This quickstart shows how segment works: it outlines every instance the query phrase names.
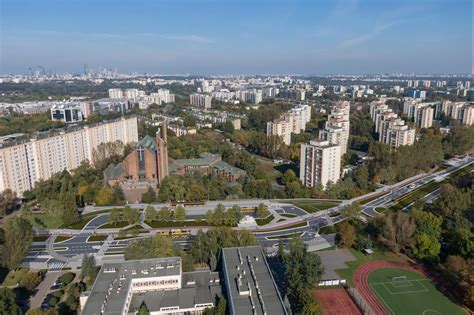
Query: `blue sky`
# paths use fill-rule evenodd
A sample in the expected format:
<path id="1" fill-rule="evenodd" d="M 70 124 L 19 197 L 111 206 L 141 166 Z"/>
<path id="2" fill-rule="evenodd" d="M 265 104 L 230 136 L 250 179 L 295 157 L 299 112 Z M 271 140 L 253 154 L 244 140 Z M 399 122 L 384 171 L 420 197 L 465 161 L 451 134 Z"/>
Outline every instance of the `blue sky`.
<path id="1" fill-rule="evenodd" d="M 101 65 L 127 72 L 143 72 L 167 74 L 234 74 L 277 73 L 310 74 L 345 73 L 469 73 L 473 69 L 472 0 L 259 0 L 46 0 L 0 0 L 0 56 L 2 73 L 26 73 L 31 66 L 41 65 L 54 71 L 80 72 L 84 63 L 94 67 Z"/>

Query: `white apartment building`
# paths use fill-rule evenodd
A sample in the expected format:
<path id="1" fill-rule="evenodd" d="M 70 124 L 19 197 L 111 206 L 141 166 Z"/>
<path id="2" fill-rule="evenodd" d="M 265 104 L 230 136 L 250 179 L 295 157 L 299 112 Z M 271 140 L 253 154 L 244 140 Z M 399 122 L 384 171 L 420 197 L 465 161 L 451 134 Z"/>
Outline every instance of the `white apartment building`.
<path id="1" fill-rule="evenodd" d="M 212 101 L 212 97 L 213 96 L 195 93 L 190 95 L 190 101 L 191 105 L 199 107 L 206 109 L 210 109 L 212 105 L 211 103 Z"/>
<path id="2" fill-rule="evenodd" d="M 123 92 L 121 89 L 113 88 L 108 90 L 109 98 L 112 99 L 120 99 L 124 97 Z"/>
<path id="3" fill-rule="evenodd" d="M 389 144 L 392 148 L 396 148 L 400 146 L 409 145 L 413 145 L 415 141 L 415 130 L 410 128 L 406 125 L 394 125 L 387 130 L 386 144 Z"/>
<path id="4" fill-rule="evenodd" d="M 384 103 L 372 102 L 370 106 L 370 112 L 372 120 L 375 122 L 375 130 L 378 135 L 378 141 L 389 145 L 394 149 L 403 145 L 410 145 L 414 144 L 415 138 L 415 129 L 410 128 L 406 125 L 404 120 L 400 119 L 397 114 L 387 107 Z M 404 103 L 404 110 L 407 115 L 416 115 L 417 109 L 430 108 L 434 110 L 430 107 L 417 107 L 415 103 L 411 102 Z M 427 116 L 420 118 L 428 119 Z M 429 124 L 426 119 L 424 123 Z M 428 115 L 427 111 L 426 115 Z"/>
<path id="5" fill-rule="evenodd" d="M 322 140 L 327 140 L 332 144 L 339 145 L 341 148 L 340 152 L 342 157 L 347 151 L 350 131 L 350 123 L 349 119 L 350 111 L 350 103 L 346 101 L 344 102 L 340 102 L 333 106 L 331 108 L 330 114 L 328 115 L 328 119 L 325 124 L 325 129 L 320 132 L 319 137 Z"/>
<path id="6" fill-rule="evenodd" d="M 53 106 L 50 110 L 51 116 L 51 120 L 56 121 L 61 121 L 68 124 L 72 124 L 80 122 L 83 120 L 83 116 L 81 108 L 78 104 L 73 104 L 65 104 L 57 105 Z"/>
<path id="7" fill-rule="evenodd" d="M 303 184 L 308 187 L 313 187 L 320 184 L 324 187 L 327 187 L 328 183 L 333 182 L 334 183 L 338 181 L 340 177 L 341 157 L 340 149 L 341 149 L 339 145 L 330 144 L 329 141 L 311 141 L 307 144 L 301 144 L 300 169 L 300 178 Z"/>
<path id="8" fill-rule="evenodd" d="M 444 112 L 448 116 L 456 120 L 465 125 L 470 126 L 474 124 L 474 104 L 469 104 L 465 102 L 453 102 L 447 101 L 442 103 L 439 109 L 439 112 Z"/>
<path id="9" fill-rule="evenodd" d="M 32 139 L 19 143 L 5 144 L 0 150 L 0 191 L 9 188 L 21 196 L 24 191 L 31 190 L 37 181 L 50 179 L 53 174 L 65 170 L 69 171 L 78 167 L 82 161 L 87 160 L 92 161 L 92 151 L 100 144 L 120 140 L 125 144 L 138 141 L 138 122 L 136 116 L 90 127 L 85 127 L 69 132 L 63 132 L 49 137 Z"/>
<path id="10" fill-rule="evenodd" d="M 267 136 L 278 136 L 282 137 L 283 141 L 286 145 L 290 145 L 291 141 L 291 132 L 290 123 L 287 121 L 282 119 L 278 119 L 267 123 Z"/>
<path id="11" fill-rule="evenodd" d="M 125 98 L 130 99 L 137 99 L 139 96 L 139 90 L 137 89 L 126 89 L 125 92 Z"/>
<path id="12" fill-rule="evenodd" d="M 428 106 L 417 109 L 415 115 L 414 120 L 416 124 L 419 128 L 428 128 L 432 127 L 433 123 L 433 119 L 435 111 L 434 108 L 433 108 L 429 106 Z"/>

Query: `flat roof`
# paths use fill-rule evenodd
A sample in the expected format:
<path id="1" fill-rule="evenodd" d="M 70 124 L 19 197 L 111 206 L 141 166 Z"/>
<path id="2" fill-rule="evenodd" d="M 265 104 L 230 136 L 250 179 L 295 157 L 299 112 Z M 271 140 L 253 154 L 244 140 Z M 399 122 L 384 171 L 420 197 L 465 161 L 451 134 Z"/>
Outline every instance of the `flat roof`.
<path id="1" fill-rule="evenodd" d="M 163 258 L 136 260 L 117 263 L 107 263 L 103 265 L 95 281 L 83 310 L 81 314 L 96 315 L 104 315 L 121 314 L 125 304 L 127 295 L 130 290 L 132 279 L 141 278 L 139 279 L 156 277 L 175 276 L 181 275 L 181 257 L 168 257 Z M 103 305 L 105 309 L 102 311 Z"/>
<path id="2" fill-rule="evenodd" d="M 218 273 L 207 269 L 191 272 L 183 273 L 182 278 L 182 288 L 178 290 L 172 290 L 152 291 L 134 294 L 131 301 L 129 312 L 133 312 L 139 309 L 143 302 L 144 302 L 150 312 L 158 311 L 162 308 L 179 306 L 180 309 L 185 309 L 194 308 L 194 305 L 215 303 L 217 296 L 222 294 Z"/>
<path id="3" fill-rule="evenodd" d="M 245 247 L 224 248 L 222 252 L 225 281 L 229 303 L 230 314 L 265 314 L 278 315 L 287 313 L 262 250 L 260 246 L 249 246 Z"/>

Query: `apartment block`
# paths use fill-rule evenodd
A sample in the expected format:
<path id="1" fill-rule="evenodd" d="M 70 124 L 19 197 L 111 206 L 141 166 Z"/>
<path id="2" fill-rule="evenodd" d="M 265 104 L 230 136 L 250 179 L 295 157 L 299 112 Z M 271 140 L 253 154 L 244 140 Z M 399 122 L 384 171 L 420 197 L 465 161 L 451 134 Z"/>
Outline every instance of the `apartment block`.
<path id="1" fill-rule="evenodd" d="M 198 107 L 200 107 L 206 109 L 210 109 L 211 107 L 212 96 L 203 94 L 199 94 L 195 93 L 190 95 L 190 101 L 191 105 Z"/>
<path id="2" fill-rule="evenodd" d="M 341 156 L 345 154 L 347 151 L 350 129 L 350 123 L 349 119 L 350 113 L 350 103 L 346 101 L 344 102 L 339 102 L 331 107 L 328 119 L 325 124 L 325 129 L 320 131 L 319 136 L 320 139 L 329 141 L 332 144 L 339 145 L 341 148 Z"/>
<path id="3" fill-rule="evenodd" d="M 290 123 L 287 121 L 282 119 L 278 119 L 267 123 L 267 136 L 278 136 L 282 137 L 284 143 L 288 145 L 291 143 L 291 134 Z"/>
<path id="4" fill-rule="evenodd" d="M 427 106 L 421 108 L 417 110 L 414 118 L 416 125 L 420 128 L 428 128 L 432 127 L 433 123 L 433 119 L 435 111 L 432 107 Z"/>
<path id="5" fill-rule="evenodd" d="M 61 132 L 54 135 L 40 136 L 21 142 L 6 143 L 0 149 L 0 191 L 10 188 L 20 196 L 25 190 L 31 190 L 37 181 L 50 179 L 53 174 L 65 170 L 69 171 L 78 167 L 82 161 L 91 160 L 93 151 L 99 144 L 119 140 L 125 144 L 138 141 L 138 122 L 136 116 L 94 126 L 79 128 L 69 132 Z"/>
<path id="6" fill-rule="evenodd" d="M 341 146 L 332 144 L 328 141 L 317 140 L 315 141 L 311 141 L 307 144 L 301 144 L 300 167 L 300 178 L 303 184 L 308 187 L 313 187 L 320 184 L 325 188 L 331 182 L 336 183 L 340 177 L 341 153 Z"/>

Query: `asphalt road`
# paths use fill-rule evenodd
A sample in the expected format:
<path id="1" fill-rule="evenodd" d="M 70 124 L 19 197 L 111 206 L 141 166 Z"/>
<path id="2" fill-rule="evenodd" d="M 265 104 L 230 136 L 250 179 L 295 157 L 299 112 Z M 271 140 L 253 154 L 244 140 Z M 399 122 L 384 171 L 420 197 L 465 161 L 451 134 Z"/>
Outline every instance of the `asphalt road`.
<path id="1" fill-rule="evenodd" d="M 352 201 L 346 201 L 330 209 L 309 214 L 303 210 L 295 206 L 267 200 L 239 200 L 237 201 L 210 201 L 204 206 L 187 207 L 188 216 L 200 216 L 210 209 L 214 209 L 216 205 L 221 203 L 228 207 L 237 204 L 243 207 L 248 206 L 256 206 L 262 202 L 270 204 L 270 209 L 278 213 L 288 213 L 298 215 L 293 219 L 288 219 L 284 222 L 306 222 L 307 226 L 283 229 L 277 231 L 255 232 L 257 240 L 260 244 L 266 247 L 274 247 L 280 239 L 268 239 L 272 237 L 300 233 L 303 240 L 307 242 L 320 240 L 325 241 L 317 233 L 320 228 L 340 222 L 342 218 L 332 216 L 338 213 Z M 66 259 L 70 259 L 81 254 L 96 254 L 104 244 L 104 241 L 88 243 L 87 239 L 102 225 L 108 223 L 108 214 L 102 214 L 90 221 L 79 233 L 68 240 L 55 244 L 49 250 L 43 245 L 31 245 L 26 259 L 30 261 L 42 261 L 52 254 L 51 250 L 60 249 L 55 251 Z M 379 214 L 373 209 L 387 204 L 429 182 L 447 175 L 473 162 L 474 156 L 459 162 L 455 165 L 439 172 L 418 179 L 408 184 L 392 188 L 385 186 L 386 194 L 364 205 L 363 212 L 370 216 L 375 216 Z M 138 238 L 110 242 L 105 253 L 120 253 L 129 243 Z M 193 239 L 175 239 L 174 241 L 181 246 L 186 246 Z M 95 211 L 105 209 L 104 207 L 89 208 L 88 213 Z M 132 208 L 145 208 L 145 204 L 133 204 Z M 427 200 L 432 200 L 437 196 L 434 192 Z M 166 204 L 154 206 L 158 209 Z"/>

